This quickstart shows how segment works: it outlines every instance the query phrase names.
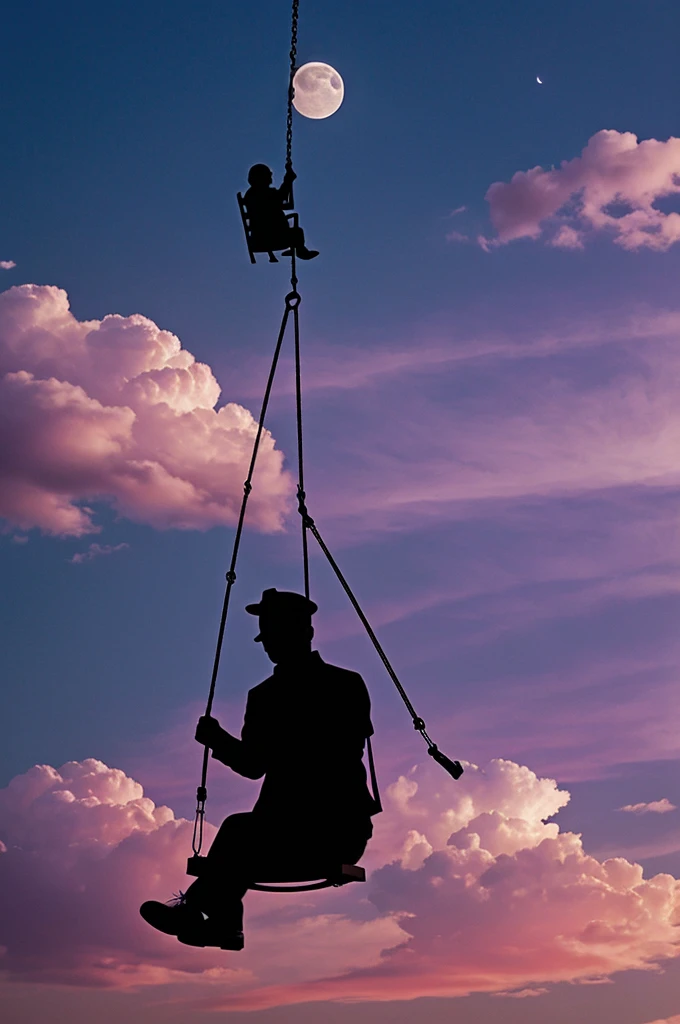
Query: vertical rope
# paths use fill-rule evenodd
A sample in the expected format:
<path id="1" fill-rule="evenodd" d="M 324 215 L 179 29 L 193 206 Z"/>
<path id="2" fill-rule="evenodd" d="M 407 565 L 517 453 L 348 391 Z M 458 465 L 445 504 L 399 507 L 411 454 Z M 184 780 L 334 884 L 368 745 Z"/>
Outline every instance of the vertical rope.
<path id="1" fill-rule="evenodd" d="M 294 310 L 295 381 L 296 389 L 296 409 L 298 460 L 298 483 L 297 488 L 298 508 L 304 508 L 306 498 L 304 480 L 303 433 L 302 422 L 302 401 L 300 341 L 298 307 Z M 309 600 L 310 594 L 308 543 L 306 518 L 302 514 L 301 521 L 304 591 L 305 595 Z"/>

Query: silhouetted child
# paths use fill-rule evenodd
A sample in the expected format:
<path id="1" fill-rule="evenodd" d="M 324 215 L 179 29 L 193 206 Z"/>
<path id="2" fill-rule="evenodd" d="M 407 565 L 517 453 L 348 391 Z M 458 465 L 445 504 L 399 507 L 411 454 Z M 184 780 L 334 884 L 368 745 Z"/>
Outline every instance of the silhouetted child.
<path id="1" fill-rule="evenodd" d="M 294 252 L 299 259 L 308 260 L 315 258 L 319 253 L 306 247 L 303 229 L 297 224 L 297 214 L 293 214 L 294 224 L 290 224 L 284 210 L 292 209 L 291 188 L 296 176 L 292 168 L 287 168 L 282 184 L 278 189 L 272 186 L 273 177 L 272 172 L 265 164 L 256 164 L 250 168 L 248 175 L 249 188 L 243 198 L 250 225 L 252 251 L 260 252 L 285 250 L 282 254 L 289 257 Z"/>

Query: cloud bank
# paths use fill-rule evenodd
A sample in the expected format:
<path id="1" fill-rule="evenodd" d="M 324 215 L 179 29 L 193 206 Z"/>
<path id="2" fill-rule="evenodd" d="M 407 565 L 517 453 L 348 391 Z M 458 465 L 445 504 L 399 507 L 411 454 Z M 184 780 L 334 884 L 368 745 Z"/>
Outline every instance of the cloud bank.
<path id="1" fill-rule="evenodd" d="M 0 293 L 0 516 L 12 526 L 63 536 L 79 536 L 98 531 L 88 502 L 107 501 L 124 517 L 161 528 L 202 529 L 235 522 L 256 428 L 251 412 L 234 402 L 215 409 L 221 391 L 212 371 L 183 348 L 178 338 L 141 315 L 108 315 L 102 320 L 78 321 L 71 312 L 66 292 L 54 286 L 22 285 Z M 292 485 L 283 467 L 283 456 L 268 431 L 263 437 L 250 505 L 250 522 L 264 531 L 280 530 Z"/>
<path id="2" fill-rule="evenodd" d="M 618 245 L 628 251 L 647 249 L 664 252 L 680 240 L 680 213 L 659 208 L 659 201 L 680 195 L 680 138 L 670 137 L 666 142 L 650 139 L 639 142 L 634 133 L 603 130 L 591 137 L 581 156 L 561 163 L 559 167 L 546 170 L 539 166 L 515 173 L 509 183 L 497 182 L 491 185 L 486 194 L 492 222 L 497 232 L 495 240 L 479 239 L 482 246 L 487 248 L 521 238 L 544 238 L 551 247 L 582 248 L 588 234 L 604 231 Z"/>
<path id="3" fill-rule="evenodd" d="M 167 899 L 181 883 L 192 825 L 144 796 L 141 786 L 121 772 L 92 759 L 55 768 L 38 765 L 0 792 L 0 894 L 4 911 L 0 925 L 3 969 L 10 980 L 113 988 L 200 983 L 201 1005 L 217 1008 L 257 1008 L 325 999 L 396 1000 L 487 991 L 523 997 L 528 988 L 557 981 L 601 979 L 618 970 L 652 968 L 661 959 L 676 956 L 680 884 L 666 873 L 644 880 L 641 867 L 618 857 L 601 862 L 585 853 L 579 837 L 548 821 L 570 798 L 556 783 L 510 761 L 494 760 L 483 770 L 471 764 L 456 787 L 434 765 L 418 766 L 387 788 L 386 809 L 365 862 L 373 872 L 368 884 L 311 898 L 248 896 L 246 951 L 237 957 L 214 950 L 190 949 L 146 927 L 136 909 L 145 898 Z"/>

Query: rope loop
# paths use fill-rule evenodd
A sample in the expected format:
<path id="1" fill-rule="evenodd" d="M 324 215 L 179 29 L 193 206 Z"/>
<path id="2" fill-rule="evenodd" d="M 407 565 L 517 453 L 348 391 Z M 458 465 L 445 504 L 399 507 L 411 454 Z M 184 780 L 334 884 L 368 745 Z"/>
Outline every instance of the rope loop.
<path id="1" fill-rule="evenodd" d="M 299 305 L 301 301 L 301 295 L 294 289 L 285 296 L 286 311 L 289 311 L 295 310 Z"/>

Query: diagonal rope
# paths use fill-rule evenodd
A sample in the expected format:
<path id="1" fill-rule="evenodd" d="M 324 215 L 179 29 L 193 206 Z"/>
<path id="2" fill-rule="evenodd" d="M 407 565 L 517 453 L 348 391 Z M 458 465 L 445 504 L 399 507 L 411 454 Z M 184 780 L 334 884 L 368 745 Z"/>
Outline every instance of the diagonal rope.
<path id="1" fill-rule="evenodd" d="M 463 774 L 462 765 L 457 761 L 453 761 L 441 752 L 428 734 L 424 720 L 418 715 L 405 690 L 350 586 L 322 537 L 314 521 L 308 513 L 303 497 L 298 504 L 298 510 L 302 518 L 304 530 L 309 530 L 313 535 L 336 577 L 347 595 L 365 629 L 368 636 L 412 718 L 414 729 L 418 731 L 428 746 L 428 752 L 455 780 Z"/>
<path id="2" fill-rule="evenodd" d="M 232 589 L 236 579 L 236 567 L 249 496 L 252 490 L 252 481 L 264 427 L 264 423 L 283 341 L 290 313 L 294 312 L 295 320 L 300 297 L 295 288 L 285 296 L 285 307 L 277 339 L 265 390 L 247 476 L 243 486 L 243 494 L 229 568 L 226 574 L 226 586 L 219 626 L 208 698 L 204 715 L 211 716 Z M 198 856 L 202 848 L 205 807 L 207 796 L 207 776 L 209 757 L 209 748 L 206 744 L 204 751 L 200 786 L 197 789 L 197 802 L 192 842 L 193 853 Z"/>

